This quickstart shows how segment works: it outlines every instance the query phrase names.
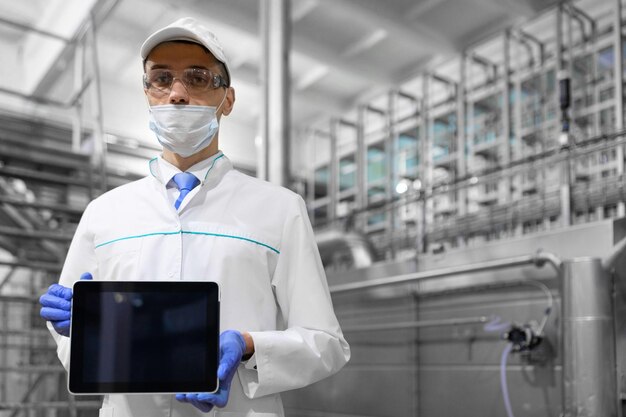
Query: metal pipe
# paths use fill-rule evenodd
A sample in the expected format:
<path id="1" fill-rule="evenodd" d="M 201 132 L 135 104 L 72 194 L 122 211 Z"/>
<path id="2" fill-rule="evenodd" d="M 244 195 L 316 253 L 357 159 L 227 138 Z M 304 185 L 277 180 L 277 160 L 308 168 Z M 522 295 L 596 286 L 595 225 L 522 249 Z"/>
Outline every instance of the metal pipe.
<path id="1" fill-rule="evenodd" d="M 397 93 L 399 97 L 405 98 L 415 103 L 419 102 L 418 98 L 405 92 L 401 90 L 398 90 Z"/>
<path id="2" fill-rule="evenodd" d="M 589 14 L 585 12 L 581 9 L 575 6 L 571 2 L 567 4 L 571 11 L 580 16 L 586 20 L 591 24 L 589 25 L 596 25 L 595 21 Z"/>
<path id="3" fill-rule="evenodd" d="M 269 66 L 268 59 L 265 59 L 259 67 L 260 95 L 260 107 L 263 113 L 258 120 L 256 144 L 257 150 L 257 167 L 256 178 L 267 181 L 269 177 L 269 116 L 265 117 L 269 106 Z M 265 57 L 270 48 L 268 13 L 266 10 L 269 7 L 266 0 L 259 3 L 259 13 L 258 17 L 259 23 L 259 36 L 261 40 L 261 47 Z M 313 169 L 312 173 L 313 181 L 313 186 L 312 193 L 315 194 L 314 188 L 315 186 L 315 161 L 313 158 Z M 314 129 L 312 133 L 314 141 L 317 134 Z M 315 218 L 312 214 L 311 218 Z"/>
<path id="4" fill-rule="evenodd" d="M 472 185 L 469 180 L 474 178 L 481 182 L 494 178 L 500 178 L 505 172 L 507 176 L 512 176 L 527 172 L 526 164 L 532 169 L 540 170 L 550 166 L 555 166 L 563 162 L 567 157 L 556 149 L 552 149 L 538 154 L 532 155 L 512 161 L 508 166 L 501 166 L 472 175 L 461 176 L 445 184 L 445 188 L 439 187 L 423 193 L 419 198 L 409 199 L 408 202 L 414 202 L 419 200 L 423 200 L 423 196 L 429 199 L 434 196 L 444 194 L 453 191 L 461 191 Z M 625 132 L 619 132 L 617 133 L 609 134 L 578 143 L 576 148 L 572 150 L 572 157 L 575 158 L 591 154 L 612 147 L 626 145 L 626 137 L 620 138 Z M 380 204 L 390 204 L 395 201 L 385 201 Z M 609 145 L 600 142 L 612 141 Z M 368 207 L 358 212 L 367 211 Z"/>
<path id="5" fill-rule="evenodd" d="M 539 50 L 539 63 L 543 66 L 545 59 L 545 47 L 544 43 L 534 36 L 527 33 L 520 29 L 516 32 L 521 42 L 522 39 L 536 44 Z"/>
<path id="6" fill-rule="evenodd" d="M 339 163 L 338 154 L 338 140 L 339 122 L 335 119 L 331 119 L 330 124 L 330 148 L 329 177 L 328 192 L 329 198 L 328 213 L 328 217 L 330 224 L 334 224 L 337 216 L 337 210 L 339 189 L 338 185 L 339 175 L 339 171 L 338 167 Z"/>
<path id="7" fill-rule="evenodd" d="M 346 126 L 350 127 L 355 128 L 357 127 L 356 123 L 346 119 L 340 118 L 338 121 L 339 125 Z"/>
<path id="8" fill-rule="evenodd" d="M 7 272 L 0 282 L 0 292 L 4 286 L 9 282 L 15 273 L 17 269 L 18 268 L 12 267 Z"/>
<path id="9" fill-rule="evenodd" d="M 81 179 L 77 179 L 75 175 L 71 176 L 67 175 L 62 175 L 49 173 L 45 173 L 26 168 L 15 166 L 0 166 L 0 174 L 9 177 L 14 177 L 23 179 L 25 178 L 43 182 L 65 185 L 75 185 L 84 187 L 88 187 L 90 186 L 89 182 Z"/>
<path id="10" fill-rule="evenodd" d="M 552 149 L 539 154 L 533 155 L 515 160 L 508 166 L 501 166 L 485 172 L 480 173 L 476 176 L 480 181 L 488 179 L 495 176 L 500 176 L 503 172 L 510 171 L 510 176 L 523 170 L 523 165 L 544 166 L 548 164 L 555 165 L 563 162 L 568 157 L 558 152 L 558 150 Z M 577 147 L 572 151 L 572 158 L 575 158 L 597 152 L 600 150 L 607 149 L 608 147 L 601 148 L 598 144 L 598 140 L 592 139 L 584 142 L 577 143 Z M 620 146 L 626 144 L 626 138 L 618 139 L 614 139 L 624 134 L 621 133 L 610 135 L 602 135 L 601 140 L 615 140 L 611 145 L 616 146 Z M 466 177 L 454 182 L 446 184 L 449 187 L 455 187 L 460 183 L 465 182 L 472 177 Z"/>
<path id="11" fill-rule="evenodd" d="M 535 263 L 537 267 L 544 267 L 545 263 L 549 263 L 553 267 L 557 273 L 562 273 L 562 267 L 563 261 L 559 257 L 552 253 L 539 250 L 535 256 Z"/>
<path id="12" fill-rule="evenodd" d="M 456 146 L 457 154 L 457 166 L 456 179 L 464 177 L 467 173 L 467 162 L 465 152 L 467 139 L 466 132 L 466 98 L 465 93 L 466 81 L 465 67 L 466 61 L 463 55 L 460 60 L 459 71 L 459 82 L 457 90 L 457 110 L 456 114 L 457 122 L 457 142 Z M 457 197 L 457 212 L 459 216 L 464 216 L 467 211 L 467 194 L 466 189 L 458 190 Z M 464 238 L 459 235 L 458 239 Z"/>
<path id="13" fill-rule="evenodd" d="M 266 59 L 264 60 L 266 81 L 265 93 L 267 106 L 262 109 L 262 116 L 267 130 L 265 140 L 268 146 L 268 164 L 267 169 L 269 181 L 287 187 L 291 187 L 290 152 L 290 125 L 289 108 L 290 88 L 289 61 L 291 24 L 290 13 L 290 2 L 286 0 L 263 0 L 261 4 L 261 12 L 266 16 L 262 19 L 263 25 L 262 30 L 265 41 L 262 45 L 266 48 L 263 52 Z"/>
<path id="14" fill-rule="evenodd" d="M 458 94 L 458 90 L 459 86 L 455 81 L 447 77 L 442 76 L 435 73 L 431 73 L 430 76 L 432 80 L 437 81 L 444 84 L 449 90 L 449 97 L 442 102 L 446 103 L 449 102 L 454 96 Z"/>
<path id="15" fill-rule="evenodd" d="M 614 12 L 613 29 L 614 68 L 614 87 L 615 91 L 614 95 L 615 99 L 615 127 L 616 131 L 621 132 L 624 128 L 624 113 L 623 84 L 624 80 L 623 67 L 622 27 L 622 9 L 621 0 L 614 0 L 615 8 Z M 622 175 L 625 169 L 624 164 L 624 151 L 622 146 L 617 149 L 618 173 Z M 626 209 L 624 202 L 622 201 L 618 203 L 618 216 L 624 216 Z"/>
<path id="16" fill-rule="evenodd" d="M 490 79 L 487 81 L 494 81 L 497 75 L 497 65 L 483 57 L 477 55 L 474 52 L 468 55 L 472 60 L 474 62 L 480 65 L 487 71 L 491 71 L 491 74 L 488 75 Z"/>
<path id="17" fill-rule="evenodd" d="M 508 165 L 513 158 L 510 138 L 512 125 L 511 120 L 511 97 L 510 72 L 511 68 L 510 57 L 510 31 L 505 31 L 503 50 L 503 78 L 504 82 L 503 95 L 502 123 L 504 140 L 504 155 L 503 162 Z M 511 203 L 512 176 L 507 176 L 499 185 L 500 189 L 504 187 L 504 203 Z"/>
<path id="18" fill-rule="evenodd" d="M 9 373 L 28 374 L 51 373 L 58 373 L 65 372 L 65 367 L 58 365 L 31 365 L 29 366 L 17 366 L 13 367 L 9 366 L 0 367 L 0 373 Z"/>
<path id="19" fill-rule="evenodd" d="M 535 60 L 533 54 L 533 50 L 528 39 L 520 34 L 512 31 L 506 31 L 505 33 L 514 38 L 525 48 L 528 56 L 528 68 L 533 68 Z"/>
<path id="20" fill-rule="evenodd" d="M 520 74 L 516 73 L 514 84 L 515 92 L 515 98 L 513 112 L 515 131 L 514 151 L 515 159 L 517 162 L 523 158 L 523 121 L 523 111 L 522 78 Z M 522 176 L 509 175 L 514 183 L 513 185 L 517 191 L 522 188 Z M 520 237 L 523 233 L 523 222 L 518 222 L 514 230 L 514 234 Z M 519 56 L 519 43 L 515 50 L 516 57 Z M 516 59 L 513 64 L 516 68 L 519 61 Z M 544 77 L 542 73 L 539 80 L 543 80 Z"/>
<path id="21" fill-rule="evenodd" d="M 596 26 L 596 21 L 588 14 L 581 9 L 575 6 L 571 2 L 567 4 L 571 14 L 579 21 L 579 26 L 581 26 L 581 30 L 583 33 L 583 37 L 587 40 L 592 37 Z M 584 24 L 583 19 L 587 21 L 590 25 L 590 29 L 591 33 L 590 37 L 585 37 L 584 28 Z"/>
<path id="22" fill-rule="evenodd" d="M 448 86 L 455 88 L 457 87 L 457 83 L 453 80 L 447 77 L 445 77 L 436 73 L 430 73 L 431 78 L 436 81 L 440 82 Z"/>
<path id="23" fill-rule="evenodd" d="M 420 175 L 424 192 L 422 194 L 422 209 L 421 216 L 420 237 L 421 251 L 425 254 L 428 250 L 428 236 L 427 229 L 429 209 L 429 203 L 426 197 L 432 192 L 432 178 L 433 174 L 432 163 L 430 156 L 432 151 L 432 144 L 431 123 L 429 123 L 430 95 L 430 75 L 425 72 L 422 76 L 422 92 L 420 142 L 421 153 L 420 156 Z"/>
<path id="24" fill-rule="evenodd" d="M 582 36 L 582 41 L 583 43 L 588 41 L 590 37 L 586 34 L 584 21 L 575 13 L 570 12 L 570 17 L 577 22 L 578 25 Z"/>
<path id="25" fill-rule="evenodd" d="M 39 104 L 47 105 L 67 109 L 72 105 L 60 101 L 31 95 L 25 94 L 21 92 L 3 87 L 0 87 L 0 93 L 2 93 L 10 95 Z"/>
<path id="26" fill-rule="evenodd" d="M 357 195 L 357 210 L 365 210 L 368 204 L 367 181 L 367 152 L 365 142 L 365 135 L 364 130 L 366 109 L 362 106 L 357 108 L 357 119 L 356 138 L 357 142 L 356 151 L 356 155 Z M 359 224 L 358 226 L 360 230 L 364 230 L 364 224 Z"/>
<path id="27" fill-rule="evenodd" d="M 96 27 L 96 22 L 92 12 L 90 19 L 89 33 L 91 38 L 91 54 L 94 83 L 94 93 L 92 96 L 92 110 L 95 114 L 94 131 L 94 146 L 98 164 L 101 171 L 100 184 L 102 193 L 107 192 L 107 147 L 104 135 L 104 129 L 102 97 L 100 68 L 98 58 Z"/>
<path id="28" fill-rule="evenodd" d="M 34 303 L 38 302 L 38 297 L 27 296 L 15 295 L 0 295 L 0 302 L 8 302 L 29 303 Z"/>
<path id="29" fill-rule="evenodd" d="M 603 268 L 601 260 L 597 258 L 578 258 L 564 262 L 561 296 L 562 312 L 562 343 L 563 378 L 562 417 L 579 417 L 594 416 L 613 417 L 617 416 L 617 406 L 615 342 L 612 289 L 612 281 Z"/>
<path id="30" fill-rule="evenodd" d="M 596 23 L 592 20 L 590 27 L 590 45 L 592 61 L 591 68 L 592 88 L 593 104 L 596 105 L 599 103 L 600 90 L 598 87 L 598 72 L 599 60 L 597 54 L 597 40 L 598 40 Z M 596 135 L 601 134 L 600 120 L 599 113 L 594 119 L 594 134 Z M 624 159 L 621 155 L 617 157 Z M 622 171 L 617 173 L 621 175 Z"/>
<path id="31" fill-rule="evenodd" d="M 571 183 L 569 146 L 564 150 L 567 156 L 563 162 L 561 169 L 560 187 L 561 223 L 562 227 L 571 225 Z M 557 50 L 557 76 L 561 78 L 565 67 L 563 62 L 562 49 L 563 44 L 562 35 L 562 24 L 563 5 L 559 5 L 557 12 Z M 568 65 L 568 78 L 571 78 L 573 74 L 573 41 L 571 15 L 568 21 L 568 50 L 569 54 Z M 562 120 L 563 126 L 560 131 L 568 135 L 571 130 L 569 127 L 570 120 L 573 120 L 573 114 L 568 114 L 568 109 L 563 107 L 560 98 L 561 88 L 557 88 L 557 98 L 561 104 Z M 566 91 L 570 88 L 566 86 Z M 564 130 L 567 125 L 567 131 Z M 559 81 L 559 85 L 563 84 Z M 564 86 L 568 85 L 565 82 Z"/>
<path id="32" fill-rule="evenodd" d="M 49 336 L 50 332 L 46 329 L 34 329 L 28 330 L 6 329 L 0 329 L 0 334 L 6 335 L 17 336 Z M 37 300 L 32 300 L 35 301 Z"/>
<path id="33" fill-rule="evenodd" d="M 44 346 L 35 346 L 31 343 L 0 343 L 0 349 L 9 350 L 19 350 L 21 351 L 28 350 L 32 352 L 46 351 L 56 351 L 57 347 L 56 345 Z"/>
<path id="34" fill-rule="evenodd" d="M 467 325 L 485 323 L 489 321 L 489 318 L 485 316 L 480 316 L 476 317 L 431 320 L 426 320 L 406 322 L 393 323 L 370 325 L 361 325 L 342 327 L 343 332 L 358 332 L 381 331 L 399 330 L 420 328 L 433 327 L 440 327 L 462 325 Z"/>
<path id="35" fill-rule="evenodd" d="M 14 267 L 22 267 L 30 269 L 41 270 L 51 272 L 59 272 L 63 269 L 61 264 L 57 264 L 45 262 L 36 262 L 24 260 L 12 261 L 8 261 L 0 260 L 0 265 Z"/>
<path id="36" fill-rule="evenodd" d="M 64 409 L 69 407 L 69 402 L 65 401 L 60 401 L 56 402 L 48 402 L 26 403 L 27 404 L 19 403 L 0 403 L 0 410 L 11 410 L 22 409 L 26 410 L 35 409 L 41 409 L 45 410 L 52 409 Z M 83 409 L 99 409 L 102 405 L 102 401 L 77 401 L 75 404 L 76 408 Z"/>
<path id="37" fill-rule="evenodd" d="M 365 108 L 366 110 L 383 116 L 385 115 L 385 111 L 381 109 L 375 107 L 371 105 L 367 105 Z"/>
<path id="38" fill-rule="evenodd" d="M 396 95 L 394 91 L 388 92 L 388 108 L 386 120 L 386 125 L 387 133 L 385 142 L 386 162 L 387 186 L 387 197 L 390 201 L 394 199 L 395 195 L 395 187 L 399 179 L 397 175 L 396 153 L 395 138 L 396 136 L 394 119 L 396 114 Z M 396 246 L 393 240 L 396 228 L 396 210 L 390 210 L 389 213 L 387 235 L 390 242 L 389 246 L 391 259 L 395 259 L 396 255 Z"/>
<path id="39" fill-rule="evenodd" d="M 5 235 L 15 237 L 24 238 L 47 239 L 59 241 L 71 241 L 72 235 L 67 234 L 57 231 L 30 230 L 18 228 L 4 226 L 0 226 L 0 235 Z"/>
<path id="40" fill-rule="evenodd" d="M 79 101 L 84 93 L 91 84 L 92 79 L 86 79 L 82 85 L 76 90 L 75 94 L 71 96 L 70 100 L 67 102 L 60 101 L 36 95 L 25 94 L 19 91 L 10 89 L 4 87 L 0 87 L 0 92 L 6 94 L 18 97 L 19 98 L 39 104 L 68 109 L 78 104 Z"/>
<path id="41" fill-rule="evenodd" d="M 39 209 L 44 209 L 78 215 L 82 214 L 85 208 L 76 208 L 65 205 L 43 203 L 38 201 L 30 202 L 18 199 L 19 198 L 12 197 L 5 195 L 0 195 L 0 203 L 4 203 L 9 204 L 15 206 L 32 208 Z"/>
<path id="42" fill-rule="evenodd" d="M 0 17 L 0 23 L 9 26 L 26 31 L 31 32 L 61 41 L 64 43 L 69 44 L 73 42 L 73 40 L 61 36 L 57 34 L 36 28 L 32 26 L 20 23 L 7 19 Z"/>
<path id="43" fill-rule="evenodd" d="M 560 270 L 560 262 L 556 256 L 552 254 L 547 254 L 541 251 L 534 255 L 527 255 L 483 262 L 469 265 L 457 266 L 428 271 L 420 272 L 370 280 L 363 282 L 358 282 L 345 284 L 341 284 L 330 287 L 330 292 L 334 294 L 339 293 L 363 290 L 394 285 L 415 283 L 419 281 L 461 274 L 481 272 L 497 269 L 531 265 L 542 267 L 547 262 L 554 266 L 558 273 Z"/>

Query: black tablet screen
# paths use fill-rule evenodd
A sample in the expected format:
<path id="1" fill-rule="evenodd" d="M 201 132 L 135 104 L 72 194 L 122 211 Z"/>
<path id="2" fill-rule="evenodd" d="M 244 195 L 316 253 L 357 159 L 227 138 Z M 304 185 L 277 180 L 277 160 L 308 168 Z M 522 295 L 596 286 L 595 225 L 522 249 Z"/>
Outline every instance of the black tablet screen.
<path id="1" fill-rule="evenodd" d="M 205 392 L 216 390 L 219 334 L 219 291 L 216 283 L 208 282 L 119 282 L 87 281 L 77 283 L 74 287 L 72 318 L 70 380 L 70 391 L 76 393 Z"/>

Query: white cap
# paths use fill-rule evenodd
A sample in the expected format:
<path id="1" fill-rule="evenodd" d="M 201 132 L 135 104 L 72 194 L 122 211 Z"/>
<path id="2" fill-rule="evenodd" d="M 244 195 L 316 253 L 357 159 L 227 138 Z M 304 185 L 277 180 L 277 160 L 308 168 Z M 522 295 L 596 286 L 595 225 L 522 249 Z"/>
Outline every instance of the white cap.
<path id="1" fill-rule="evenodd" d="M 226 69 L 229 80 L 231 79 L 229 67 L 221 45 L 215 35 L 205 26 L 192 17 L 186 17 L 180 19 L 169 25 L 155 32 L 147 38 L 141 47 L 140 52 L 142 60 L 145 60 L 151 51 L 158 45 L 164 42 L 178 40 L 184 40 L 197 43 L 207 48 L 217 60 L 223 63 Z"/>

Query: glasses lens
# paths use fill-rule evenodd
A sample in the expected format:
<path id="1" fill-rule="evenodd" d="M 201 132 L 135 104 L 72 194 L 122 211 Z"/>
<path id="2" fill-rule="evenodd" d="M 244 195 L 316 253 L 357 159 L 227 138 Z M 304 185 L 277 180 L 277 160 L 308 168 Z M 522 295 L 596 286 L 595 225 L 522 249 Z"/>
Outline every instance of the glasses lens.
<path id="1" fill-rule="evenodd" d="M 208 71 L 194 68 L 190 68 L 185 70 L 183 74 L 182 81 L 191 93 L 191 91 L 198 92 L 202 92 L 207 90 L 213 87 L 212 81 L 213 79 L 213 74 Z"/>
<path id="2" fill-rule="evenodd" d="M 223 86 L 226 86 L 221 76 L 214 74 L 208 70 L 196 68 L 189 68 L 184 70 L 180 77 L 176 76 L 172 71 L 165 69 L 154 69 L 149 71 L 144 76 L 145 87 L 154 95 L 158 95 L 169 94 L 175 79 L 180 80 L 189 94 L 200 94 L 210 90 L 216 89 Z"/>
<path id="3" fill-rule="evenodd" d="M 165 93 L 169 91 L 174 78 L 173 74 L 168 70 L 158 69 L 148 71 L 146 78 L 146 83 L 148 89 L 155 93 Z"/>

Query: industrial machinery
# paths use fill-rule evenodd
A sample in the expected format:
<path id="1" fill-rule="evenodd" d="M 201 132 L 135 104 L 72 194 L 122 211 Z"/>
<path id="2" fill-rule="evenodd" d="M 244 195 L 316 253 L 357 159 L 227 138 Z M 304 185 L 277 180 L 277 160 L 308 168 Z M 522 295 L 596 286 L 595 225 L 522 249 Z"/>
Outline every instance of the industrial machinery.
<path id="1" fill-rule="evenodd" d="M 339 415 L 370 416 L 445 416 L 460 415 L 483 416 L 622 416 L 626 369 L 623 352 L 626 348 L 623 326 L 624 306 L 624 283 L 626 220 L 619 219 L 586 224 L 485 245 L 420 256 L 417 260 L 378 264 L 367 268 L 331 273 L 329 279 L 335 308 L 354 355 L 345 369 L 335 376 L 305 389 L 285 394 L 284 401 L 289 416 L 303 417 Z"/>

